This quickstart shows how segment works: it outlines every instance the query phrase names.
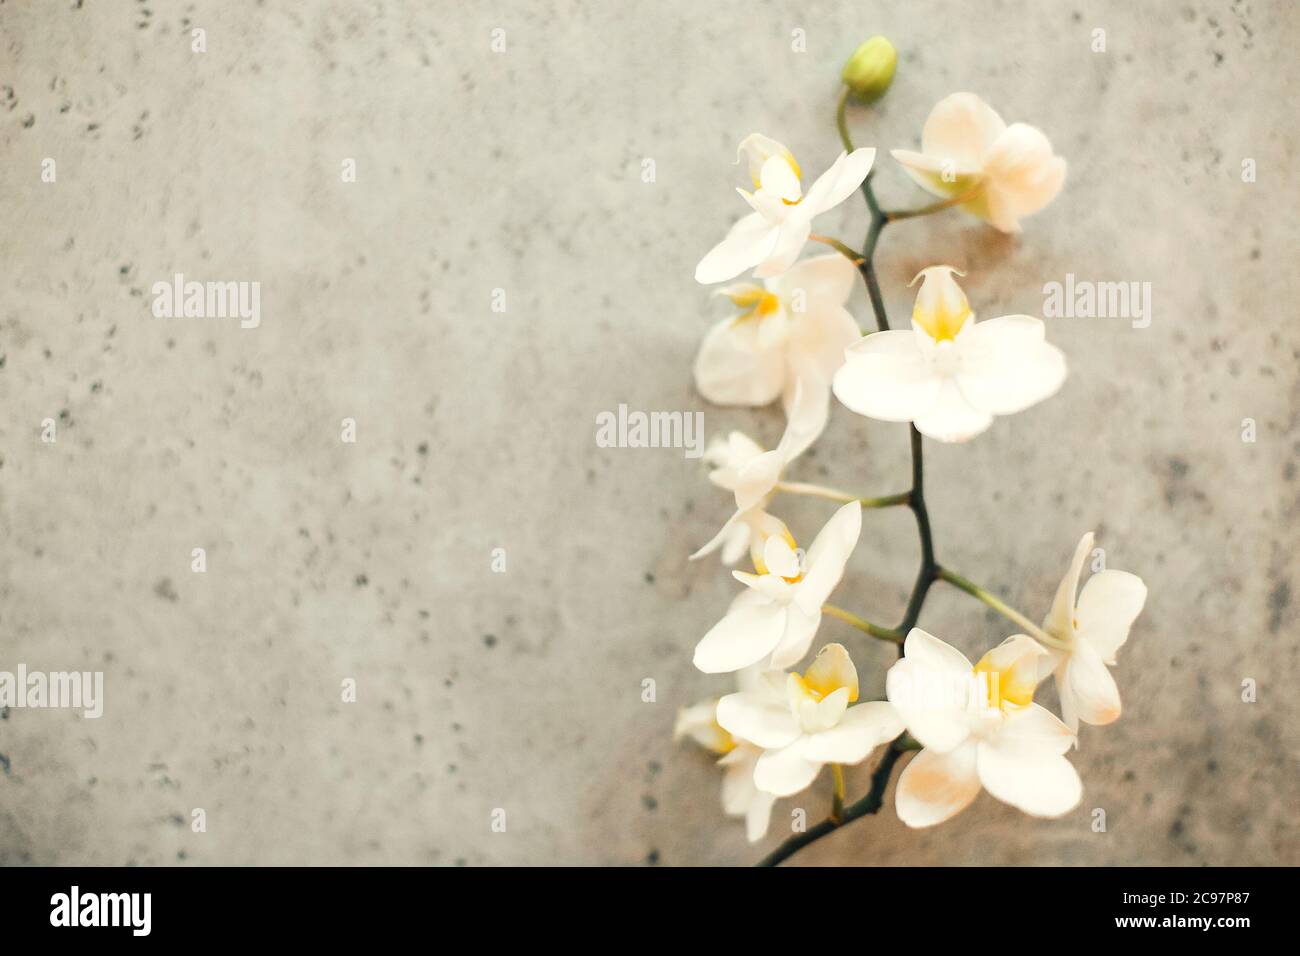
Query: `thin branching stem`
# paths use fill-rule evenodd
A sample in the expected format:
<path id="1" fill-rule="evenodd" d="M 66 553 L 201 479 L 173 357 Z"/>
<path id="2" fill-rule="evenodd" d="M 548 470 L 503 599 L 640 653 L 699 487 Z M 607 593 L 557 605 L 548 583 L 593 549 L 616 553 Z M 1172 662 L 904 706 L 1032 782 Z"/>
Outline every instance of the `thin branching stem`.
<path id="1" fill-rule="evenodd" d="M 863 497 L 836 489 L 810 483 L 781 481 L 776 484 L 776 489 L 788 493 L 820 497 L 843 503 L 857 501 L 864 508 L 885 508 L 908 504 L 911 492 L 904 492 L 886 496 L 872 497 Z"/>
<path id="2" fill-rule="evenodd" d="M 894 767 L 903 752 L 891 745 L 887 749 L 884 757 L 872 776 L 870 789 L 863 798 L 843 808 L 838 822 L 829 818 L 788 840 L 757 864 L 761 867 L 771 867 L 779 864 L 807 845 L 862 816 L 877 813 L 883 804 L 885 792 Z"/>
<path id="3" fill-rule="evenodd" d="M 1013 608 L 1000 598 L 950 569 L 939 567 L 937 571 L 937 577 L 972 596 L 1022 628 L 1024 632 L 1046 646 L 1062 649 L 1068 649 L 1068 644 L 1050 635 L 1020 612 Z"/>
<path id="4" fill-rule="evenodd" d="M 985 185 L 982 181 L 977 181 L 972 187 L 960 193 L 928 205 L 914 209 L 906 210 L 890 210 L 883 213 L 886 220 L 890 222 L 929 215 L 942 210 L 965 203 L 977 197 Z"/>
<path id="5" fill-rule="evenodd" d="M 904 640 L 905 634 L 897 630 L 874 624 L 846 610 L 834 605 L 824 604 L 822 608 L 823 613 L 835 617 L 868 634 L 879 639 L 899 644 Z"/>

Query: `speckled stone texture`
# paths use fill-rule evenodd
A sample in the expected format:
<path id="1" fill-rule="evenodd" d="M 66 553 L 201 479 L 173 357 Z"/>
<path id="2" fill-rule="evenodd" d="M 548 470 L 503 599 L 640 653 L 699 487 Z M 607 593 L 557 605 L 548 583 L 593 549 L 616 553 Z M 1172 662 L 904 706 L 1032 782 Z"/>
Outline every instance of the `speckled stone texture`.
<path id="1" fill-rule="evenodd" d="M 753 129 L 786 141 L 813 172 L 839 153 L 832 114 L 842 60 L 869 34 L 886 33 L 902 53 L 895 86 L 879 107 L 850 114 L 858 142 L 877 146 L 881 200 L 894 209 L 924 202 L 885 151 L 915 145 L 930 106 L 953 90 L 978 91 L 1008 118 L 1040 125 L 1072 166 L 1063 196 L 1011 239 L 953 212 L 888 228 L 877 260 L 891 316 L 905 321 L 918 268 L 952 262 L 980 314 L 1041 313 L 1046 281 L 1150 281 L 1154 320 L 1053 319 L 1048 331 L 1072 364 L 1062 393 L 965 445 L 926 444 L 927 485 L 940 559 L 1041 616 L 1081 532 L 1094 528 L 1112 566 L 1141 574 L 1151 595 L 1119 662 L 1122 720 L 1081 734 L 1084 804 L 1060 821 L 1034 821 L 986 797 L 938 830 L 908 831 L 887 807 L 799 854 L 797 864 L 1298 864 L 1297 661 L 1297 125 L 1299 7 L 1290 2 L 660 3 L 8 2 L 0 6 L 0 668 L 103 670 L 107 705 L 98 722 L 64 710 L 10 710 L 0 722 L 0 862 L 11 864 L 745 864 L 776 844 L 795 807 L 823 816 L 830 783 L 778 804 L 771 837 L 757 848 L 719 811 L 718 774 L 703 753 L 670 740 L 675 709 L 731 686 L 693 670 L 690 651 L 738 587 L 716 563 L 685 560 L 729 513 L 729 502 L 679 450 L 598 449 L 594 416 L 612 409 L 705 410 L 708 434 L 739 426 L 771 444 L 782 429 L 780 412 L 706 408 L 690 382 L 693 351 L 719 307 L 691 270 L 739 211 L 734 145 Z M 827 434 L 792 476 L 882 494 L 906 487 L 906 430 L 836 409 Z M 900 615 L 919 554 L 909 514 L 871 512 L 836 602 L 888 623 Z M 152 284 L 178 272 L 195 279 L 260 281 L 262 324 L 151 316 Z M 974 656 L 1012 631 L 965 595 L 937 585 L 921 623 Z M 851 647 L 868 695 L 879 695 L 893 650 L 828 619 L 819 636 Z M 831 511 L 825 501 L 781 500 L 779 513 L 807 540 Z M 859 242 L 868 219 L 856 198 L 819 222 L 819 230 Z M 862 792 L 875 759 L 849 773 L 850 793 Z M 207 30 L 207 53 L 191 53 L 191 27 Z M 207 573 L 190 572 L 192 548 L 207 549 Z M 357 420 L 356 444 L 340 441 L 341 419 Z M 866 325 L 869 304 L 859 288 L 850 306 Z M 40 441 L 44 418 L 58 421 L 57 443 Z M 506 833 L 491 832 L 492 809 L 507 810 Z M 192 809 L 206 810 L 207 833 L 191 832 Z M 1245 678 L 1258 681 L 1258 702 L 1241 702 Z M 343 159 L 357 160 L 357 182 L 341 182 Z M 505 548 L 506 573 L 492 573 L 492 549 Z M 56 160 L 57 182 L 40 181 L 44 158 Z"/>

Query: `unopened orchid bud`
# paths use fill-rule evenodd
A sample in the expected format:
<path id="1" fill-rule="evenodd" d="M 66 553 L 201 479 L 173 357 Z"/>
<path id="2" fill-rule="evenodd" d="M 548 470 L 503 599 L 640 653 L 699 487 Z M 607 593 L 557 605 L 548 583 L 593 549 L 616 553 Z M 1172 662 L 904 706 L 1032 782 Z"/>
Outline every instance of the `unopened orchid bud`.
<path id="1" fill-rule="evenodd" d="M 897 63 L 897 51 L 890 41 L 882 36 L 875 36 L 860 45 L 846 63 L 842 72 L 842 80 L 857 98 L 868 103 L 876 101 L 884 95 L 893 80 Z"/>

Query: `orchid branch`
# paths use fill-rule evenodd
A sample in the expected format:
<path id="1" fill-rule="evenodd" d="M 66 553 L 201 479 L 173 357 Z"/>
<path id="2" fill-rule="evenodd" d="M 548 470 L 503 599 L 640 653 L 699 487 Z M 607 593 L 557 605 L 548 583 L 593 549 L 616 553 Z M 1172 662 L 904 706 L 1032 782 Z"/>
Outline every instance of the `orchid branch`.
<path id="1" fill-rule="evenodd" d="M 727 614 L 695 647 L 695 664 L 705 673 L 727 673 L 763 660 L 767 650 L 750 645 L 751 634 L 784 635 L 789 631 L 789 606 L 813 607 L 899 649 L 949 645 L 916 628 L 932 586 L 941 578 L 1000 613 L 1023 631 L 982 659 L 975 672 L 1014 673 L 1026 656 L 1080 641 L 1077 625 L 1052 625 L 1052 635 L 993 594 L 938 563 L 925 491 L 923 430 L 943 441 L 964 441 L 977 434 L 1008 408 L 1022 408 L 1051 396 L 1067 375 L 1063 353 L 1038 333 L 1033 348 L 1015 348 L 1028 373 L 1007 373 L 1000 356 L 1030 328 L 1041 333 L 1041 321 L 1022 315 L 1013 323 L 984 322 L 963 343 L 957 332 L 976 324 L 950 264 L 922 268 L 909 331 L 861 338 L 841 312 L 848 297 L 846 257 L 864 281 L 878 332 L 892 331 L 874 258 L 886 225 L 963 205 L 1005 234 L 1018 231 L 1020 218 L 1044 207 L 1060 190 L 1067 168 L 1043 133 L 1025 124 L 1006 125 L 992 108 L 971 93 L 954 93 L 934 106 L 922 135 L 922 153 L 895 150 L 893 156 L 922 182 L 944 156 L 925 150 L 926 140 L 978 145 L 982 154 L 1029 156 L 1024 170 L 989 161 L 967 168 L 950 195 L 915 209 L 883 210 L 875 194 L 872 168 L 877 150 L 855 148 L 846 113 L 850 96 L 870 104 L 889 88 L 898 53 L 885 37 L 871 37 L 845 63 L 835 123 L 845 150 L 805 194 L 800 169 L 788 147 L 756 132 L 740 143 L 758 192 L 744 194 L 753 212 L 699 260 L 694 278 L 704 285 L 730 280 L 753 265 L 755 277 L 788 274 L 782 285 L 723 290 L 759 320 L 757 333 L 728 340 L 709 333 L 697 358 L 696 379 L 706 396 L 736 400 L 737 347 L 767 376 L 766 352 L 777 344 L 787 354 L 770 376 L 796 388 L 787 410 L 789 435 L 824 429 L 823 405 L 830 390 L 852 411 L 869 418 L 908 422 L 911 482 L 907 492 L 866 498 L 818 484 L 780 481 L 790 455 L 765 458 L 752 473 L 764 507 L 774 491 L 815 496 L 841 503 L 807 554 L 799 553 L 788 530 L 776 517 L 756 511 L 740 529 L 731 521 L 708 547 L 728 544 L 730 556 L 747 539 L 758 575 L 736 574 L 759 598 Z M 785 675 L 789 716 L 773 707 L 781 674 L 757 687 L 682 711 L 678 722 L 704 746 L 715 750 L 720 731 L 745 748 L 733 762 L 742 774 L 752 772 L 755 794 L 789 794 L 806 788 L 828 762 L 832 770 L 830 818 L 783 843 L 759 865 L 776 865 L 833 830 L 881 808 L 900 754 L 922 747 L 906 730 L 905 708 L 888 701 L 868 701 L 850 715 L 847 732 L 825 737 L 819 702 L 843 690 L 856 701 L 857 669 L 843 644 L 826 643 L 805 675 Z M 920 552 L 914 580 L 897 626 L 880 626 L 823 600 L 838 581 L 861 532 L 862 509 L 906 506 L 915 518 Z M 1077 773 L 1060 755 L 1058 743 L 1073 733 L 1070 726 L 1045 712 L 1023 710 L 1020 696 L 992 703 L 1011 725 L 1025 716 L 1057 732 L 1038 734 L 995 797 L 1038 815 L 1061 816 L 1078 804 L 1082 790 Z M 829 273 L 840 310 L 821 339 L 844 353 L 843 363 L 828 371 L 784 303 L 782 292 L 825 279 Z M 813 219 L 848 198 L 848 183 L 860 184 L 870 220 L 860 249 L 812 230 Z M 937 822 L 926 814 L 959 812 L 946 798 L 950 786 L 969 787 L 967 767 L 943 774 L 930 767 L 935 794 L 921 813 L 913 800 L 899 806 L 899 818 L 912 827 Z M 735 491 L 741 506 L 743 469 L 765 453 L 752 442 L 732 434 L 712 480 Z M 892 737 L 863 797 L 847 806 L 842 762 L 858 763 L 867 751 Z M 1123 592 L 1109 615 L 1123 632 L 1145 600 L 1146 586 L 1134 575 L 1112 576 L 1111 588 Z M 1093 535 L 1082 538 L 1056 600 L 1075 595 Z M 766 798 L 745 808 L 751 841 L 766 833 L 772 804 Z M 768 662 L 789 662 L 808 651 L 813 633 L 796 631 L 799 645 L 788 644 Z M 1117 691 L 1093 709 L 1091 722 L 1106 723 L 1120 715 Z M 805 764 L 785 760 L 755 741 L 770 738 L 805 758 Z M 958 368 L 989 384 L 970 391 L 949 387 Z M 796 261 L 807 240 L 829 245 L 837 254 Z M 952 345 L 951 362 L 932 357 L 927 343 Z M 1057 673 L 1063 713 L 1070 713 L 1069 684 Z M 893 388 L 895 374 L 900 385 L 940 382 L 940 390 Z M 804 379 L 799 369 L 810 358 L 824 374 Z M 982 202 L 986 189 L 1008 199 L 987 210 Z M 818 405 L 798 397 L 814 383 Z M 996 734 L 1025 734 L 997 723 Z M 924 652 L 911 662 L 924 672 Z"/>
<path id="2" fill-rule="evenodd" d="M 874 624 L 846 610 L 834 605 L 824 604 L 822 608 L 822 612 L 845 622 L 857 628 L 874 637 L 901 645 L 907 635 L 895 629 L 885 628 Z"/>
<path id="3" fill-rule="evenodd" d="M 861 256 L 854 250 L 846 244 L 834 238 L 815 234 L 810 234 L 810 239 L 830 246 L 838 251 L 847 258 L 855 265 L 859 265 L 862 261 Z"/>
<path id="4" fill-rule="evenodd" d="M 789 493 L 820 497 L 843 503 L 856 501 L 864 508 L 884 508 L 907 504 L 910 497 L 910 491 L 887 496 L 875 497 L 862 497 L 816 484 L 783 481 L 776 484 L 777 490 Z"/>
<path id="5" fill-rule="evenodd" d="M 936 569 L 938 578 L 943 580 L 979 600 L 1020 627 L 1030 636 L 1044 645 L 1068 650 L 1069 646 L 1049 634 L 1018 611 L 1011 607 L 999 598 L 950 569 L 940 567 Z"/>
<path id="6" fill-rule="evenodd" d="M 885 755 L 873 774 L 869 791 L 863 798 L 843 808 L 838 821 L 833 818 L 828 818 L 810 829 L 787 840 L 756 865 L 760 867 L 773 867 L 784 861 L 809 844 L 862 816 L 876 813 L 880 810 L 892 771 L 904 751 L 892 745 L 886 749 Z"/>
<path id="7" fill-rule="evenodd" d="M 948 198 L 919 208 L 908 210 L 890 210 L 883 213 L 886 220 L 891 222 L 928 215 L 952 207 L 960 205 L 976 197 L 984 187 L 983 179 L 977 181 L 970 189 Z"/>

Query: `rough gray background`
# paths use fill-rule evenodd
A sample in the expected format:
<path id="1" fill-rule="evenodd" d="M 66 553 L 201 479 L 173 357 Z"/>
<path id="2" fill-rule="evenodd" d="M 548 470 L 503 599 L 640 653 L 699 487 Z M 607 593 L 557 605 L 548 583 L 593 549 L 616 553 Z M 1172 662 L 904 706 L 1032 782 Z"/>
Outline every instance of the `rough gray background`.
<path id="1" fill-rule="evenodd" d="M 839 65 L 860 39 L 881 31 L 903 51 L 896 85 L 879 109 L 851 115 L 860 144 L 913 147 L 931 104 L 955 89 L 977 90 L 1008 118 L 1042 126 L 1072 167 L 1063 197 L 1010 240 L 954 213 L 890 227 L 878 260 L 891 313 L 907 316 L 913 272 L 940 260 L 969 268 L 966 290 L 983 315 L 1041 311 L 1043 282 L 1077 277 L 1154 283 L 1154 324 L 1139 332 L 1122 320 L 1056 320 L 1048 333 L 1068 353 L 1073 372 L 1061 395 L 961 446 L 928 446 L 928 480 L 940 558 L 1040 616 L 1081 532 L 1095 527 L 1113 565 L 1143 575 L 1151 597 L 1120 662 L 1123 720 L 1082 736 L 1083 806 L 1062 821 L 1035 822 L 987 798 L 936 831 L 908 832 L 888 808 L 803 852 L 799 863 L 1297 864 L 1297 401 L 1297 5 L 1288 2 L 1058 3 L 320 3 L 12 2 L 0 3 L 0 262 L 0 668 L 105 670 L 107 713 L 96 723 L 64 711 L 11 711 L 0 725 L 0 861 L 14 864 L 747 863 L 761 854 L 718 809 L 718 776 L 702 754 L 669 741 L 674 709 L 729 686 L 692 670 L 690 650 L 736 589 L 716 564 L 685 561 L 728 512 L 728 503 L 677 450 L 598 450 L 593 419 L 601 409 L 701 409 L 688 369 L 713 307 L 691 269 L 739 210 L 731 161 L 738 138 L 755 129 L 783 139 L 815 173 L 839 151 L 832 120 Z M 905 484 L 905 431 L 836 409 L 828 434 L 795 476 L 885 494 Z M 918 554 L 908 515 L 871 513 L 838 602 L 887 621 L 900 613 Z M 150 285 L 173 274 L 262 282 L 263 325 L 150 317 Z M 921 622 L 975 655 L 1009 631 L 964 595 L 937 587 Z M 891 651 L 828 619 L 820 637 L 851 644 L 868 688 L 878 692 Z M 708 409 L 709 433 L 740 425 L 774 442 L 780 413 Z M 882 151 L 878 179 L 887 206 L 924 202 Z M 788 501 L 778 507 L 803 539 L 830 513 L 821 502 Z M 818 226 L 857 241 L 867 218 L 854 200 Z M 817 819 L 827 807 L 826 780 L 803 803 Z M 61 420 L 57 445 L 38 441 L 44 417 Z M 189 26 L 207 29 L 208 53 L 190 53 Z M 359 420 L 358 444 L 339 442 L 341 418 Z M 208 574 L 188 570 L 194 546 L 208 548 Z M 358 159 L 359 182 L 340 183 L 342 158 Z M 359 702 L 340 703 L 342 678 L 359 681 Z M 42 158 L 57 159 L 57 184 L 39 182 Z M 1091 832 L 1091 807 L 1107 809 L 1108 833 Z M 508 573 L 490 573 L 493 547 L 507 549 Z M 489 831 L 493 807 L 508 809 L 507 833 Z M 1239 701 L 1244 677 L 1259 681 L 1258 703 Z M 207 810 L 208 833 L 189 831 L 193 807 Z M 492 28 L 507 29 L 507 53 L 489 51 Z M 1242 158 L 1257 160 L 1258 183 L 1241 182 Z M 642 678 L 657 680 L 658 703 L 641 702 Z M 657 183 L 640 181 L 642 158 L 657 161 Z M 1259 423 L 1255 445 L 1240 440 L 1244 417 Z M 1108 52 L 1090 52 L 1095 27 L 1107 30 Z M 507 313 L 489 309 L 495 287 L 507 289 Z M 807 31 L 807 53 L 791 52 L 793 29 Z"/>

